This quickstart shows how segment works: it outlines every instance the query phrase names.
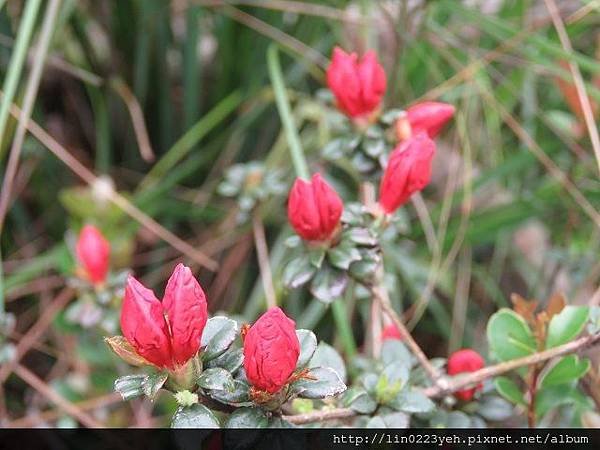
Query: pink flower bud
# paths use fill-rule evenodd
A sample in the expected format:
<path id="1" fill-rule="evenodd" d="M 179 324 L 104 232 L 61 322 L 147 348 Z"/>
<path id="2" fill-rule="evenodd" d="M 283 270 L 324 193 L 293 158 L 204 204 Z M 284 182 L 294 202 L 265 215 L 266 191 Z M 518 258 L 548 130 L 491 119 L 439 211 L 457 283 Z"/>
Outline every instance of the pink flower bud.
<path id="1" fill-rule="evenodd" d="M 403 338 L 402 334 L 401 334 L 399 329 L 393 324 L 388 324 L 390 325 L 385 326 L 382 332 L 382 340 L 402 340 Z"/>
<path id="2" fill-rule="evenodd" d="M 288 218 L 292 226 L 298 235 L 308 241 L 324 241 L 331 237 L 338 227 L 343 210 L 343 203 L 338 195 L 317 172 L 310 182 L 297 178 L 290 192 L 288 203 Z"/>
<path id="3" fill-rule="evenodd" d="M 171 348 L 170 337 L 161 302 L 156 298 L 152 290 L 146 288 L 133 277 L 129 276 L 127 280 L 121 315 L 121 328 L 125 337 L 139 355 L 160 368 L 172 368 Z"/>
<path id="4" fill-rule="evenodd" d="M 445 103 L 428 101 L 416 104 L 408 108 L 407 113 L 407 117 L 410 124 L 413 135 L 423 132 L 428 134 L 430 138 L 436 137 L 448 121 L 452 119 L 455 109 L 453 105 Z"/>
<path id="5" fill-rule="evenodd" d="M 337 101 L 338 108 L 347 115 L 353 118 L 367 115 L 378 109 L 386 89 L 386 75 L 382 67 L 379 63 L 376 54 L 372 51 L 367 51 L 360 61 L 356 53 L 348 54 L 338 47 L 334 47 L 332 61 L 327 70 L 327 82 Z"/>
<path id="6" fill-rule="evenodd" d="M 105 281 L 109 269 L 110 249 L 110 245 L 99 230 L 95 227 L 91 225 L 85 225 L 80 232 L 76 246 L 76 255 L 79 262 L 85 271 L 86 275 L 91 282 L 95 284 L 99 284 Z"/>
<path id="7" fill-rule="evenodd" d="M 168 281 L 162 304 L 169 323 L 172 336 L 171 344 L 174 363 L 182 366 L 199 351 L 201 335 L 207 321 L 207 303 L 204 292 L 189 268 L 179 263 Z"/>
<path id="8" fill-rule="evenodd" d="M 274 307 L 261 316 L 247 332 L 244 341 L 244 366 L 247 379 L 253 387 L 272 394 L 279 391 L 286 385 L 296 366 L 300 351 L 300 345 L 295 330 L 295 322 L 286 316 L 280 308 Z"/>
<path id="9" fill-rule="evenodd" d="M 204 292 L 192 274 L 190 269 L 182 264 L 178 264 L 168 282 L 162 303 L 157 299 L 152 291 L 146 288 L 132 276 L 128 277 L 121 314 L 121 328 L 126 339 L 141 356 L 158 367 L 173 370 L 186 364 L 199 351 L 201 338 L 207 319 L 207 304 Z"/>
<path id="10" fill-rule="evenodd" d="M 389 214 L 393 212 L 408 201 L 412 194 L 423 189 L 429 183 L 431 175 L 431 164 L 435 151 L 435 143 L 424 133 L 420 133 L 401 143 L 391 154 L 380 184 L 379 197 L 379 202 L 385 212 Z"/>
<path id="11" fill-rule="evenodd" d="M 471 349 L 463 349 L 453 353 L 448 359 L 447 364 L 447 373 L 452 376 L 462 373 L 469 372 L 474 372 L 484 367 L 485 363 L 483 358 L 478 353 Z M 454 396 L 459 399 L 464 401 L 468 401 L 472 399 L 476 391 L 482 389 L 483 385 L 480 383 L 475 387 L 458 391 L 454 393 Z"/>

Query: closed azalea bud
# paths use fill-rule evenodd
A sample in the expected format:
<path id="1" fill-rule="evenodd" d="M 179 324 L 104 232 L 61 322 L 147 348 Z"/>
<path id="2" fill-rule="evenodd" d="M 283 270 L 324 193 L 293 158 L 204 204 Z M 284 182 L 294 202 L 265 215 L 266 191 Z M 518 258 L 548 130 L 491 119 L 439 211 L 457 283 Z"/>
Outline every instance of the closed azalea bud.
<path id="1" fill-rule="evenodd" d="M 417 134 L 422 132 L 427 133 L 430 138 L 436 137 L 448 121 L 452 119 L 455 111 L 454 106 L 446 103 L 429 101 L 416 104 L 407 109 L 407 117 L 411 128 L 412 134 Z"/>
<path id="2" fill-rule="evenodd" d="M 76 246 L 76 255 L 79 262 L 84 270 L 87 277 L 93 284 L 102 284 L 105 280 L 109 269 L 110 251 L 110 245 L 99 230 L 95 227 L 91 225 L 85 225 L 80 232 Z"/>
<path id="3" fill-rule="evenodd" d="M 313 175 L 310 182 L 297 178 L 290 192 L 288 203 L 288 220 L 298 235 L 308 241 L 325 241 L 331 237 L 338 228 L 343 210 L 343 203 L 338 195 L 318 173 Z"/>
<path id="4" fill-rule="evenodd" d="M 179 263 L 169 279 L 162 302 L 157 299 L 152 291 L 146 288 L 132 276 L 128 276 L 121 314 L 121 327 L 124 336 L 138 354 L 154 365 L 174 371 L 183 366 L 199 351 L 202 333 L 207 320 L 207 303 L 203 290 L 193 276 L 190 269 Z"/>
<path id="5" fill-rule="evenodd" d="M 145 287 L 133 277 L 129 276 L 127 280 L 121 314 L 121 328 L 124 336 L 140 356 L 160 368 L 172 368 L 171 345 L 169 332 L 162 305 L 151 290 Z"/>
<path id="6" fill-rule="evenodd" d="M 478 353 L 471 349 L 462 349 L 451 354 L 447 362 L 447 373 L 452 376 L 462 373 L 474 372 L 484 367 L 485 363 L 483 358 Z M 459 399 L 464 401 L 468 401 L 472 399 L 476 391 L 482 389 L 482 385 L 481 383 L 474 387 L 454 392 L 454 396 Z"/>
<path id="7" fill-rule="evenodd" d="M 388 340 L 402 340 L 403 338 L 402 334 L 401 334 L 399 329 L 393 324 L 390 324 L 385 327 L 384 328 L 382 332 L 382 339 L 383 341 Z"/>
<path id="8" fill-rule="evenodd" d="M 168 281 L 162 304 L 169 324 L 172 336 L 171 346 L 174 363 L 180 365 L 184 364 L 197 353 L 200 347 L 200 339 L 207 320 L 207 304 L 205 294 L 189 268 L 179 263 Z"/>
<path id="9" fill-rule="evenodd" d="M 338 47 L 334 47 L 332 61 L 327 70 L 327 82 L 336 99 L 338 108 L 348 116 L 354 118 L 368 115 L 373 112 L 379 107 L 386 89 L 386 75 L 383 68 L 379 63 L 376 54 L 372 51 L 367 51 L 360 61 L 356 53 L 347 53 Z"/>
<path id="10" fill-rule="evenodd" d="M 247 332 L 244 339 L 244 366 L 247 379 L 254 388 L 273 394 L 281 390 L 287 383 L 295 369 L 300 352 L 300 347 L 295 328 L 295 322 L 286 316 L 280 308 L 274 307 L 261 316 Z"/>
<path id="11" fill-rule="evenodd" d="M 412 194 L 423 189 L 429 183 L 431 175 L 431 164 L 435 151 L 435 143 L 424 133 L 420 133 L 401 143 L 391 154 L 380 184 L 379 202 L 385 212 L 389 214 L 393 212 L 408 201 Z"/>

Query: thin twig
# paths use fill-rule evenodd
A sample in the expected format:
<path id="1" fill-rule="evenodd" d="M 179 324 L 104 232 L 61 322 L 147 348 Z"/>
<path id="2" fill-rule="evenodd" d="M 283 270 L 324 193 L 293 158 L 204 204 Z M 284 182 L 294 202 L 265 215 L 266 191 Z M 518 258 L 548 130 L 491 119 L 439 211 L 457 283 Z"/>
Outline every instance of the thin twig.
<path id="1" fill-rule="evenodd" d="M 140 154 L 145 162 L 151 162 L 155 160 L 155 155 L 151 145 L 142 109 L 137 99 L 129 87 L 121 79 L 113 79 L 110 84 L 123 100 L 130 114 Z"/>
<path id="2" fill-rule="evenodd" d="M 53 403 L 54 403 L 66 413 L 79 421 L 80 423 L 89 428 L 103 428 L 103 424 L 82 411 L 75 405 L 60 395 L 52 389 L 41 379 L 27 368 L 19 364 L 15 369 L 15 373 L 28 384 Z"/>
<path id="3" fill-rule="evenodd" d="M 123 196 L 114 190 L 106 191 L 107 199 L 113 203 L 151 232 L 202 266 L 212 271 L 216 271 L 218 264 L 217 262 L 175 235 L 138 208 Z M 71 169 L 74 173 L 91 186 L 95 185 L 99 179 L 96 175 L 74 157 L 59 143 L 34 121 L 30 120 L 27 127 L 31 134 L 41 143 Z M 10 113 L 17 118 L 21 112 L 17 105 L 12 104 Z"/>
<path id="4" fill-rule="evenodd" d="M 294 415 L 285 415 L 281 417 L 287 421 L 296 425 L 332 420 L 354 417 L 358 414 L 353 410 L 349 408 L 336 408 L 338 409 L 325 410 L 302 414 Z"/>
<path id="5" fill-rule="evenodd" d="M 585 89 L 585 85 L 578 64 L 573 60 L 569 60 L 568 63 L 579 99 L 584 118 L 588 131 L 598 167 L 600 173 L 600 138 L 598 130 L 595 123 L 590 101 Z M 545 0 L 546 6 L 551 16 L 555 28 L 557 32 L 562 46 L 565 51 L 570 54 L 573 52 L 573 49 L 557 6 L 554 0 Z"/>
<path id="6" fill-rule="evenodd" d="M 5 364 L 0 369 L 0 384 L 4 383 L 7 378 L 14 369 L 21 359 L 44 333 L 51 324 L 57 314 L 64 309 L 67 304 L 74 296 L 74 291 L 70 288 L 64 288 L 46 309 L 45 307 L 37 321 L 20 340 L 15 349 L 15 354 L 13 359 Z"/>
<path id="7" fill-rule="evenodd" d="M 403 340 L 408 346 L 417 359 L 419 363 L 427 373 L 434 383 L 443 382 L 437 369 L 431 363 L 418 344 L 411 335 L 399 316 L 391 306 L 389 296 L 384 284 L 381 275 L 379 282 L 371 287 L 371 291 L 375 299 L 381 306 L 383 310 L 395 325 L 403 338 Z"/>
<path id="8" fill-rule="evenodd" d="M 50 409 L 36 414 L 30 413 L 23 417 L 14 420 L 4 425 L 7 428 L 25 428 L 38 426 L 42 423 L 54 421 L 61 417 L 64 413 L 61 409 Z M 79 411 L 86 411 L 103 408 L 114 404 L 123 402 L 121 395 L 115 392 L 79 402 L 73 404 Z"/>
<path id="9" fill-rule="evenodd" d="M 258 260 L 261 278 L 268 308 L 275 307 L 277 304 L 276 295 L 273 284 L 272 272 L 271 270 L 268 250 L 266 242 L 265 232 L 262 220 L 258 212 L 254 212 L 252 218 L 254 241 L 257 253 Z"/>

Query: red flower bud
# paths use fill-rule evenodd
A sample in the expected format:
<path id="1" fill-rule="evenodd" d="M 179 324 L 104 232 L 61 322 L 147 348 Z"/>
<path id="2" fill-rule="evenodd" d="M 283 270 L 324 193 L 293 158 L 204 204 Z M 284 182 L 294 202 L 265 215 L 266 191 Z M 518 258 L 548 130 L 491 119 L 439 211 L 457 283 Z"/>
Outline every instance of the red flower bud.
<path id="1" fill-rule="evenodd" d="M 79 262 L 85 271 L 86 275 L 91 282 L 95 284 L 104 283 L 109 269 L 110 249 L 110 245 L 99 230 L 95 227 L 91 225 L 85 225 L 80 232 L 78 240 L 76 244 L 76 255 Z"/>
<path id="2" fill-rule="evenodd" d="M 298 235 L 308 241 L 324 241 L 331 237 L 338 227 L 343 209 L 343 203 L 338 195 L 317 172 L 310 182 L 297 178 L 290 192 L 288 203 L 288 218 L 292 226 Z"/>
<path id="3" fill-rule="evenodd" d="M 152 291 L 146 288 L 132 276 L 128 276 L 121 314 L 121 327 L 125 337 L 138 353 L 148 361 L 159 367 L 173 370 L 186 364 L 199 350 L 201 335 L 207 320 L 207 304 L 203 290 L 193 276 L 190 269 L 182 264 L 178 264 L 168 282 L 162 303 L 157 299 Z"/>
<path id="4" fill-rule="evenodd" d="M 168 281 L 162 304 L 169 324 L 172 337 L 171 345 L 174 364 L 183 365 L 199 351 L 201 335 L 207 321 L 207 303 L 204 292 L 189 268 L 179 263 Z"/>
<path id="5" fill-rule="evenodd" d="M 476 371 L 484 367 L 485 363 L 483 358 L 478 353 L 471 349 L 463 349 L 453 353 L 448 359 L 447 364 L 447 373 L 452 376 L 462 373 Z M 476 391 L 482 389 L 483 386 L 481 382 L 475 387 L 454 392 L 454 396 L 459 399 L 464 401 L 468 401 L 472 399 Z"/>
<path id="6" fill-rule="evenodd" d="M 338 108 L 347 115 L 351 117 L 357 117 L 369 114 L 379 107 L 386 88 L 386 75 L 382 67 L 378 62 L 376 54 L 372 51 L 368 51 L 359 62 L 356 52 L 348 54 L 338 47 L 334 47 L 332 61 L 327 70 L 327 82 L 337 101 Z"/>
<path id="7" fill-rule="evenodd" d="M 453 117 L 455 110 L 454 106 L 449 104 L 438 102 L 422 102 L 409 107 L 407 111 L 407 117 L 410 124 L 413 135 L 423 132 L 427 133 L 430 138 L 436 137 L 440 132 L 446 123 Z"/>
<path id="8" fill-rule="evenodd" d="M 408 201 L 412 194 L 423 189 L 429 183 L 431 175 L 431 164 L 435 151 L 435 143 L 424 133 L 420 133 L 401 143 L 391 154 L 380 184 L 379 202 L 385 212 L 389 214 L 393 212 Z"/>
<path id="9" fill-rule="evenodd" d="M 402 334 L 401 334 L 399 329 L 393 324 L 390 324 L 385 327 L 384 328 L 382 332 L 382 340 L 402 340 L 403 338 Z"/>
<path id="10" fill-rule="evenodd" d="M 244 339 L 244 366 L 247 379 L 254 388 L 274 394 L 286 385 L 296 366 L 300 351 L 300 345 L 295 330 L 295 322 L 286 316 L 280 308 L 274 307 L 261 316 L 247 332 Z"/>

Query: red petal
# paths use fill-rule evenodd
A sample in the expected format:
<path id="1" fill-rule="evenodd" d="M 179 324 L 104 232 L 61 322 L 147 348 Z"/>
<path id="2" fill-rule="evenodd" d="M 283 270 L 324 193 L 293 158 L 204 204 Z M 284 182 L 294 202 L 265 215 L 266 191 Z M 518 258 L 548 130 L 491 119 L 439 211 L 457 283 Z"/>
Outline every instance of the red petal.
<path id="1" fill-rule="evenodd" d="M 121 328 L 124 336 L 140 355 L 150 362 L 159 367 L 172 368 L 171 349 L 167 324 L 164 317 L 161 303 L 150 289 L 145 288 L 141 283 L 130 275 L 127 281 L 121 314 Z"/>
<path id="2" fill-rule="evenodd" d="M 207 304 L 204 292 L 189 268 L 179 263 L 168 281 L 162 305 L 167 316 L 167 321 L 170 326 L 172 354 L 175 364 L 183 365 L 199 351 L 200 341 L 207 319 Z"/>

